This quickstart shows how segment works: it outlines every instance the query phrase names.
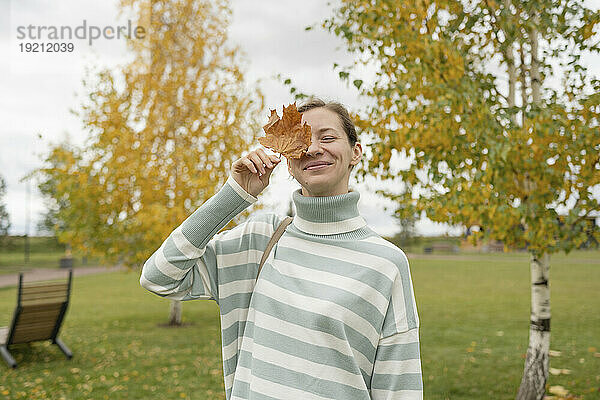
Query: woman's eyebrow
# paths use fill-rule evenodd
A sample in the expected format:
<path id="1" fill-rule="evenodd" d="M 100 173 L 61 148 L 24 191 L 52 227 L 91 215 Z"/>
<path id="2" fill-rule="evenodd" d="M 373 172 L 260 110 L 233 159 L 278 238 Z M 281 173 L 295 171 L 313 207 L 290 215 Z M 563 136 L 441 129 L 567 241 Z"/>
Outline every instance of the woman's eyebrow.
<path id="1" fill-rule="evenodd" d="M 335 129 L 331 127 L 322 127 L 324 128 L 320 128 L 317 132 L 318 133 L 323 133 L 323 132 L 331 130 L 335 132 Z"/>

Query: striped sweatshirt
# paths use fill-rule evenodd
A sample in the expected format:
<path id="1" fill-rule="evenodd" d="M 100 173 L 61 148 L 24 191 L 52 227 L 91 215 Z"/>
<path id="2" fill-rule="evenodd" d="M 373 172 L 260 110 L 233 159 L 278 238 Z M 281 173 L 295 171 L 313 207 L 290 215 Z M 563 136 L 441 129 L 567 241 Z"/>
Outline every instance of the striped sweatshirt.
<path id="1" fill-rule="evenodd" d="M 179 300 L 210 299 L 218 303 L 220 314 L 224 379 L 226 400 L 262 400 L 285 399 L 315 400 L 422 399 L 422 381 L 419 342 L 419 322 L 408 261 L 402 251 L 369 228 L 358 210 L 359 193 L 351 190 L 345 194 L 322 197 L 304 197 L 299 188 L 292 193 L 297 214 L 268 256 L 257 281 L 258 266 L 270 238 L 284 217 L 273 213 L 254 214 L 236 228 L 218 233 L 230 220 L 257 200 L 230 176 L 223 187 L 176 228 L 144 264 L 140 279 L 141 286 L 162 297 Z"/>

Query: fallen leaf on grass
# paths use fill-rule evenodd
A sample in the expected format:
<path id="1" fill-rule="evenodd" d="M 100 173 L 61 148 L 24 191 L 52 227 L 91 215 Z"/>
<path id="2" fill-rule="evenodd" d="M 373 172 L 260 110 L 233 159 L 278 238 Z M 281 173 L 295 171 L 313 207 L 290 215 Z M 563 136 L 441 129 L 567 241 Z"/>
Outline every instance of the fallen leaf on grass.
<path id="1" fill-rule="evenodd" d="M 288 158 L 300 158 L 303 153 L 307 150 L 311 143 L 311 127 L 305 122 L 301 124 L 301 115 L 297 110 L 295 102 L 287 107 L 283 106 L 283 112 L 281 120 L 275 110 L 272 110 L 267 124 L 263 126 L 266 136 L 258 139 L 262 145 L 282 154 Z"/>
<path id="2" fill-rule="evenodd" d="M 549 388 L 549 392 L 552 394 L 559 396 L 563 396 L 563 397 L 568 395 L 569 391 L 562 386 L 556 385 L 557 386 L 552 386 Z"/>
<path id="3" fill-rule="evenodd" d="M 561 351 L 549 350 L 549 355 L 554 357 L 558 357 L 561 356 L 562 352 Z"/>
<path id="4" fill-rule="evenodd" d="M 550 374 L 555 375 L 559 375 L 564 374 L 562 375 L 567 375 L 571 374 L 571 370 L 567 369 L 563 369 L 551 368 L 549 370 Z"/>

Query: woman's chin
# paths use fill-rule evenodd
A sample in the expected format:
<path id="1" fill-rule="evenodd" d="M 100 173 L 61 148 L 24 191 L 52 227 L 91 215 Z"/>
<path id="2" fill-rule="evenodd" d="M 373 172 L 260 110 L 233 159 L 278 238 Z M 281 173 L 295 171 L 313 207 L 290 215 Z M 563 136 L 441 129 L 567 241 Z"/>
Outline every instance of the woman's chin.
<path id="1" fill-rule="evenodd" d="M 311 196 L 317 196 L 321 197 L 326 196 L 331 196 L 336 194 L 335 185 L 333 182 L 324 180 L 326 181 L 319 182 L 315 179 L 308 179 L 303 186 L 303 193 L 307 193 Z"/>

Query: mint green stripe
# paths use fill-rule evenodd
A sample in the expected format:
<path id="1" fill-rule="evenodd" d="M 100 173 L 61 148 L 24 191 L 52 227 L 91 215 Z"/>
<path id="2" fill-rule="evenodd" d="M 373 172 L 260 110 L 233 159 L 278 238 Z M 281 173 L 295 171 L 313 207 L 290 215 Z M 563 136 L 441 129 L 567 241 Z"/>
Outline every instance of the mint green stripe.
<path id="1" fill-rule="evenodd" d="M 222 344 L 224 347 L 230 344 L 234 341 L 239 337 L 241 338 L 245 327 L 246 321 L 237 321 L 227 328 L 221 331 L 222 339 Z"/>
<path id="2" fill-rule="evenodd" d="M 418 342 L 413 342 L 411 343 L 402 344 L 386 345 L 379 345 L 378 348 L 376 358 L 379 361 L 402 361 L 412 359 L 420 359 L 420 350 Z"/>
<path id="3" fill-rule="evenodd" d="M 381 389 L 394 391 L 405 390 L 422 390 L 423 388 L 422 379 L 421 374 L 411 373 L 408 373 L 399 375 L 381 374 L 374 374 L 371 384 L 371 389 Z"/>
<path id="4" fill-rule="evenodd" d="M 319 346 L 304 342 L 255 325 L 249 321 L 248 328 L 252 327 L 252 336 L 254 339 L 254 343 L 280 351 L 284 353 L 318 363 L 343 369 L 351 373 L 358 374 L 361 372 L 354 358 L 329 347 Z"/>
<path id="5" fill-rule="evenodd" d="M 361 297 L 350 292 L 324 284 L 284 276 L 275 269 L 265 267 L 261 273 L 261 279 L 265 279 L 280 287 L 297 294 L 323 300 L 327 300 L 341 306 L 363 318 L 377 331 L 382 323 L 384 317 L 376 307 Z"/>
<path id="6" fill-rule="evenodd" d="M 327 272 L 354 279 L 369 286 L 378 291 L 385 296 L 391 289 L 393 282 L 386 275 L 375 269 L 333 258 L 309 253 L 292 248 L 278 245 L 277 259 L 288 262 L 308 268 Z"/>
<path id="7" fill-rule="evenodd" d="M 181 270 L 187 270 L 191 268 L 195 263 L 197 259 L 190 259 L 185 256 L 177 247 L 174 242 L 172 235 L 170 235 L 166 240 L 164 245 L 162 249 L 164 257 L 174 266 Z"/>
<path id="8" fill-rule="evenodd" d="M 376 349 L 366 337 L 356 330 L 340 321 L 312 312 L 285 304 L 259 293 L 255 293 L 255 302 L 257 309 L 264 313 L 276 318 L 310 329 L 328 333 L 340 339 L 345 340 L 352 344 L 352 348 L 360 352 L 369 360 L 374 360 Z"/>
<path id="9" fill-rule="evenodd" d="M 199 248 L 204 248 L 211 238 L 219 232 L 229 221 L 252 203 L 244 200 L 229 184 L 225 184 L 215 195 L 210 198 L 182 223 L 181 230 L 185 237 L 195 246 Z"/>
<path id="10" fill-rule="evenodd" d="M 271 236 L 264 235 L 259 233 L 242 234 L 240 237 L 227 240 L 222 240 L 217 243 L 216 249 L 218 254 L 227 255 L 237 253 L 248 250 L 263 250 L 266 248 Z"/>
<path id="11" fill-rule="evenodd" d="M 286 386 L 316 394 L 324 397 L 337 399 L 370 400 L 367 391 L 358 389 L 341 383 L 326 379 L 326 377 L 317 377 L 298 372 L 279 366 L 274 365 L 257 359 L 253 359 L 251 353 L 241 350 L 239 364 L 244 367 L 252 369 L 253 374 L 263 379 Z"/>

